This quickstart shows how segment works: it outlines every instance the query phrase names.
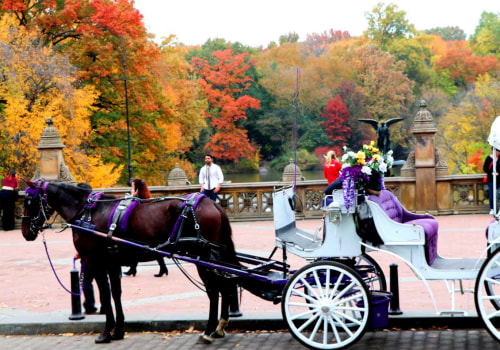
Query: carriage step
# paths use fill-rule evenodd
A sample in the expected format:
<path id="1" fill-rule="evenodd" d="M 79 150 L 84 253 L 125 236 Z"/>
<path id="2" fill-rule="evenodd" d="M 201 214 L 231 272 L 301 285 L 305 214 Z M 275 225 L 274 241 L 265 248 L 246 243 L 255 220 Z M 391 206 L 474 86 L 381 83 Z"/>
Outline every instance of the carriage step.
<path id="1" fill-rule="evenodd" d="M 466 311 L 458 310 L 449 310 L 445 311 L 442 311 L 440 312 L 440 316 L 452 316 L 450 317 L 457 316 L 466 316 L 467 314 L 467 312 Z"/>

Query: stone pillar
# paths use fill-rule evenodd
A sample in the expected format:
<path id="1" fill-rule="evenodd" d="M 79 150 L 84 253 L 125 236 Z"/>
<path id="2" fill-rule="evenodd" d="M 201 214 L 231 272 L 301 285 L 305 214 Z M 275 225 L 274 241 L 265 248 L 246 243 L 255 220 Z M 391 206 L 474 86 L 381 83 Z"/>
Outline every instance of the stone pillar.
<path id="1" fill-rule="evenodd" d="M 39 165 L 33 178 L 34 179 L 42 178 L 49 181 L 68 182 L 66 183 L 76 184 L 76 181 L 65 164 L 64 160 L 64 156 L 62 151 L 65 146 L 62 142 L 60 135 L 57 129 L 53 126 L 53 122 L 51 118 L 46 119 L 47 127 L 43 130 L 39 144 L 36 148 L 40 151 Z"/>
<path id="2" fill-rule="evenodd" d="M 417 113 L 414 122 L 413 127 L 411 131 L 415 137 L 414 163 L 415 169 L 415 207 L 416 211 L 428 211 L 432 213 L 437 213 L 438 206 L 437 201 L 436 164 L 436 158 L 435 135 L 437 131 L 432 115 L 427 109 L 427 103 L 422 100 L 419 105 L 420 109 Z"/>

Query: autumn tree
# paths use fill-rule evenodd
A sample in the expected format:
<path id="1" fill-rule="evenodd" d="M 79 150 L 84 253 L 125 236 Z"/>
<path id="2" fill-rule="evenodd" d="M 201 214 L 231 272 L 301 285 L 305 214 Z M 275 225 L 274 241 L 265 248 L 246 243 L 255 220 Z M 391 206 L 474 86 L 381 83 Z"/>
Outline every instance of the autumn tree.
<path id="1" fill-rule="evenodd" d="M 239 121 L 246 118 L 246 110 L 250 108 L 260 108 L 260 101 L 244 93 L 252 83 L 246 72 L 254 65 L 254 59 L 248 59 L 248 54 L 234 54 L 233 49 L 213 52 L 215 62 L 211 66 L 207 60 L 195 57 L 191 61 L 195 74 L 199 76 L 198 82 L 209 103 L 209 109 L 206 115 L 213 130 L 208 144 L 204 147 L 213 153 L 215 157 L 236 162 L 243 158 L 251 159 L 255 155 L 256 149 L 250 142 L 246 131 L 238 126 Z"/>
<path id="2" fill-rule="evenodd" d="M 453 41 L 451 42 L 447 42 L 446 51 L 443 55 L 435 59 L 433 69 L 439 74 L 447 74 L 457 87 L 464 88 L 469 84 L 475 82 L 478 76 L 487 73 L 491 73 L 495 72 L 498 66 L 498 58 L 492 55 L 485 56 L 475 56 L 467 41 Z"/>
<path id="3" fill-rule="evenodd" d="M 66 146 L 64 150 L 66 163 L 78 181 L 86 181 L 95 186 L 106 186 L 113 185 L 121 168 L 105 164 L 97 153 L 88 153 L 87 145 L 92 133 L 89 118 L 98 95 L 91 86 L 82 86 L 77 83 L 73 69 L 66 56 L 44 45 L 40 39 L 40 33 L 34 28 L 16 27 L 12 16 L 4 15 L 0 22 L 0 66 L 4 76 L 0 84 L 0 99 L 5 101 L 2 122 L 2 133 L 4 145 L 3 163 L 18 170 L 21 176 L 31 177 L 35 172 L 38 154 L 36 147 L 47 119 L 51 118 L 58 129 Z M 103 171 L 107 174 L 99 180 L 89 178 L 88 173 L 103 175 Z"/>
<path id="4" fill-rule="evenodd" d="M 444 150 L 443 154 L 450 170 L 453 173 L 475 173 L 482 172 L 481 168 L 478 169 L 474 160 L 478 153 L 483 154 L 489 154 L 489 147 L 487 140 L 492 122 L 500 113 L 500 81 L 496 78 L 492 78 L 490 75 L 486 74 L 479 77 L 473 89 L 467 92 L 466 96 L 457 106 L 450 109 L 447 114 L 440 119 L 438 125 L 438 144 Z"/>
<path id="5" fill-rule="evenodd" d="M 466 35 L 463 29 L 460 28 L 456 26 L 448 26 L 446 27 L 437 27 L 426 30 L 425 31 L 426 34 L 434 35 L 434 34 L 438 35 L 447 41 L 454 41 L 456 40 L 461 41 L 466 40 Z"/>
<path id="6" fill-rule="evenodd" d="M 406 18 L 406 12 L 399 9 L 397 5 L 393 4 L 386 5 L 382 3 L 378 3 L 372 10 L 371 12 L 367 12 L 365 15 L 368 22 L 368 28 L 364 33 L 365 36 L 372 39 L 376 43 L 381 46 L 384 50 L 392 40 L 411 37 L 415 34 L 415 27 Z"/>
<path id="7" fill-rule="evenodd" d="M 322 55 L 325 51 L 328 45 L 335 42 L 351 38 L 349 32 L 345 31 L 336 30 L 330 29 L 329 31 L 325 31 L 321 33 L 316 33 L 308 34 L 305 43 L 305 47 L 315 55 L 318 56 Z"/>
<path id="8" fill-rule="evenodd" d="M 471 48 L 475 51 L 474 52 L 483 56 L 494 55 L 500 59 L 500 13 L 496 14 L 484 11 L 481 16 L 479 24 L 470 39 Z"/>
<path id="9" fill-rule="evenodd" d="M 334 98 L 329 100 L 327 105 L 323 113 L 321 113 L 322 117 L 326 119 L 322 124 L 328 136 L 334 145 L 341 146 L 346 145 L 347 135 L 351 132 L 351 128 L 348 125 L 348 118 L 349 114 L 348 110 L 346 106 L 339 95 Z"/>

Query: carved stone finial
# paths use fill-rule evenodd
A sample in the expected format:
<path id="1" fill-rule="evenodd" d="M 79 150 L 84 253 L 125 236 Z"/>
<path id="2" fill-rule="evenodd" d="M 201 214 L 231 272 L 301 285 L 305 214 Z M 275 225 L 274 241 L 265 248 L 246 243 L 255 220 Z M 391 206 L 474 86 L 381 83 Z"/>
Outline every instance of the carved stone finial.
<path id="1" fill-rule="evenodd" d="M 175 167 L 172 171 L 171 170 L 168 176 L 168 181 L 167 186 L 176 186 L 189 185 L 190 183 L 187 178 L 187 176 L 185 172 L 180 168 L 178 162 L 177 164 L 176 162 Z"/>
<path id="2" fill-rule="evenodd" d="M 425 100 L 421 100 L 419 103 L 419 110 L 416 114 L 412 130 L 413 133 L 426 132 L 433 132 L 433 133 L 437 132 L 434 121 L 432 115 L 427 108 L 427 104 Z"/>
<path id="3" fill-rule="evenodd" d="M 285 167 L 283 172 L 282 179 L 283 182 L 294 181 L 296 176 L 297 181 L 302 181 L 306 179 L 304 178 L 306 177 L 302 176 L 302 173 L 299 167 L 294 164 L 293 159 L 290 159 L 290 164 L 289 164 Z"/>

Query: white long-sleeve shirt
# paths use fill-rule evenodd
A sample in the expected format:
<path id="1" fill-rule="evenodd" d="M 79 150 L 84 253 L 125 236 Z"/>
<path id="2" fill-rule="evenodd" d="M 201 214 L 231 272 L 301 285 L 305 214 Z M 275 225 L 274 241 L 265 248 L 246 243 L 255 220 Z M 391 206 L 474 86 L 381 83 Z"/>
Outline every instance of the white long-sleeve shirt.
<path id="1" fill-rule="evenodd" d="M 202 184 L 204 189 L 208 190 L 212 190 L 214 189 L 223 183 L 224 179 L 221 167 L 213 163 L 208 168 L 205 164 L 201 169 L 199 175 L 199 183 Z M 209 183 L 207 176 L 207 167 L 209 170 L 209 174 L 210 186 L 208 185 Z"/>

